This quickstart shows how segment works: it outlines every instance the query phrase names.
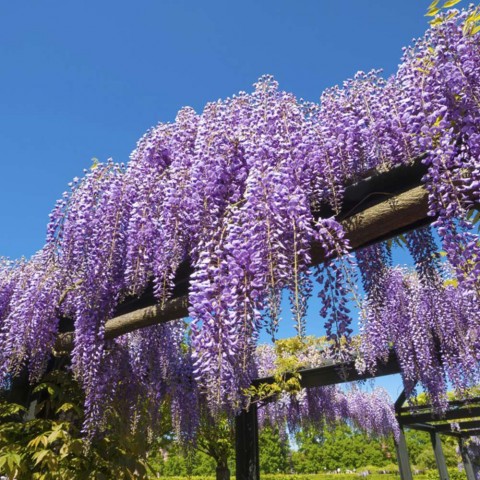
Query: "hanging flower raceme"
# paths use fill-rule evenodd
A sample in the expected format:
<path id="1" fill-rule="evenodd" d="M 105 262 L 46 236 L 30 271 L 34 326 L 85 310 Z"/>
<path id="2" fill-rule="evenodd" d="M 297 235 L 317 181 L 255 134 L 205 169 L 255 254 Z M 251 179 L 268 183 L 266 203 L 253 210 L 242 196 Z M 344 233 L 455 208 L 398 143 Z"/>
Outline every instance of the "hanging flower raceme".
<path id="1" fill-rule="evenodd" d="M 274 401 L 262 406 L 259 410 L 259 422 L 261 426 L 269 425 L 278 428 L 280 433 L 285 436 L 307 426 L 311 425 L 320 430 L 326 427 L 333 426 L 340 421 L 346 422 L 363 431 L 373 436 L 387 437 L 392 435 L 398 440 L 399 426 L 395 416 L 393 404 L 387 393 L 383 390 L 378 388 L 369 393 L 354 387 L 346 392 L 335 386 L 325 386 L 305 389 L 295 394 L 284 394 Z"/>
<path id="2" fill-rule="evenodd" d="M 125 281 L 130 294 L 141 294 L 153 280 L 157 299 L 164 302 L 171 293 L 175 271 L 180 263 L 189 253 L 188 249 L 193 242 L 192 233 L 196 231 L 194 227 L 194 214 L 195 192 L 192 188 L 191 174 L 194 163 L 193 153 L 197 131 L 198 117 L 192 109 L 185 108 L 179 112 L 175 124 L 161 124 L 148 132 L 139 142 L 137 148 L 132 154 L 125 176 L 129 191 L 127 197 L 132 205 L 126 233 L 127 250 L 126 255 Z"/>
<path id="3" fill-rule="evenodd" d="M 62 278 L 58 275 L 56 262 L 51 248 L 46 248 L 34 256 L 28 263 L 21 262 L 14 265 L 8 263 L 3 265 L 2 274 L 2 331 L 1 335 L 2 347 L 0 370 L 2 376 L 20 373 L 24 367 L 28 367 L 30 381 L 36 381 L 44 372 L 58 333 L 59 318 L 58 307 L 62 292 Z"/>
<path id="4" fill-rule="evenodd" d="M 199 420 L 199 408 L 198 389 L 194 379 L 191 352 L 185 342 L 185 326 L 183 321 L 175 321 L 168 324 L 153 326 L 125 335 L 116 340 L 114 346 L 111 350 L 114 356 L 113 377 L 107 380 L 115 394 L 114 402 L 125 409 L 125 418 L 131 419 L 133 426 L 135 421 L 148 423 L 148 429 L 153 433 L 165 421 L 164 414 L 170 407 L 172 424 L 177 439 L 183 443 L 188 443 L 194 440 Z M 118 389 L 118 384 L 122 384 L 122 388 Z"/>
<path id="5" fill-rule="evenodd" d="M 356 427 L 368 433 L 379 436 L 386 437 L 392 434 L 397 441 L 401 430 L 400 429 L 396 417 L 393 403 L 387 392 L 381 388 L 377 388 L 370 392 L 363 391 L 354 387 L 349 390 L 342 393 L 343 398 L 339 400 L 341 414 L 341 418 L 346 418 Z"/>
<path id="6" fill-rule="evenodd" d="M 109 162 L 105 164 L 95 164 L 82 180 L 76 180 L 72 185 L 72 190 L 52 214 L 47 247 L 54 251 L 56 265 L 52 275 L 62 278 L 62 302 L 57 302 L 61 315 L 74 319 L 75 336 L 72 357 L 73 370 L 86 391 L 86 429 L 90 428 L 88 424 L 94 425 L 102 416 L 103 405 L 109 398 L 108 382 L 98 380 L 108 376 L 108 367 L 104 360 L 104 324 L 112 315 L 125 290 L 124 273 L 125 269 L 127 220 L 131 203 L 127 197 L 128 185 L 124 180 L 124 167 Z"/>

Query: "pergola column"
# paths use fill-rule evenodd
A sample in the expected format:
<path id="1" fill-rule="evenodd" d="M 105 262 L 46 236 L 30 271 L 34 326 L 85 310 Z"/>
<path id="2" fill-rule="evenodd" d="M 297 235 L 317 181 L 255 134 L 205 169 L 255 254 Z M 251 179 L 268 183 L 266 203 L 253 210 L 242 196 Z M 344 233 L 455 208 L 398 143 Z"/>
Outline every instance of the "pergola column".
<path id="1" fill-rule="evenodd" d="M 434 452 L 436 462 L 440 480 L 449 480 L 449 476 L 447 467 L 442 447 L 441 440 L 439 433 L 433 431 L 430 432 L 431 441 Z"/>
<path id="2" fill-rule="evenodd" d="M 475 480 L 475 475 L 472 463 L 464 442 L 464 438 L 460 437 L 458 440 L 460 452 L 462 457 L 464 468 L 467 478 L 467 480 Z"/>
<path id="3" fill-rule="evenodd" d="M 251 404 L 248 411 L 244 410 L 237 416 L 235 421 L 236 451 L 236 480 L 259 480 L 259 459 L 258 436 L 258 428 L 257 405 Z"/>
<path id="4" fill-rule="evenodd" d="M 405 437 L 403 427 L 400 427 L 400 433 L 398 441 L 395 441 L 395 446 L 396 450 L 399 469 L 401 480 L 413 480 L 412 472 L 411 469 Z"/>

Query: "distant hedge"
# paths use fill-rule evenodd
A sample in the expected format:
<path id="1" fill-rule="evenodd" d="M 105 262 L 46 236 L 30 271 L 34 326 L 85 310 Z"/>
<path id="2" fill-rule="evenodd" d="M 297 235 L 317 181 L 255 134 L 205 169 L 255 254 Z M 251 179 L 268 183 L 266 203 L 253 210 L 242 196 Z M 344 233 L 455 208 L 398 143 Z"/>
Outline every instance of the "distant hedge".
<path id="1" fill-rule="evenodd" d="M 398 474 L 387 474 L 373 473 L 363 478 L 358 472 L 353 474 L 346 474 L 342 473 L 338 474 L 269 474 L 261 475 L 261 480 L 357 480 L 365 478 L 367 480 L 399 480 L 400 478 Z M 211 476 L 193 476 L 188 478 L 191 480 L 215 480 L 215 477 Z M 414 480 L 430 480 L 430 478 L 426 473 L 421 475 L 414 475 Z M 186 480 L 186 477 L 168 477 L 169 480 Z M 232 476 L 232 480 L 234 480 L 235 476 Z"/>
<path id="2" fill-rule="evenodd" d="M 261 475 L 261 480 L 357 480 L 361 479 L 370 480 L 400 480 L 399 474 L 388 473 L 388 474 L 377 473 L 372 473 L 364 477 L 360 474 L 364 469 L 359 469 L 356 473 L 350 474 L 343 473 L 337 474 L 332 473 L 320 474 L 269 474 Z M 414 480 L 438 480 L 438 474 L 437 470 L 431 470 L 425 473 L 414 475 Z M 463 480 L 466 478 L 464 473 L 454 469 L 449 469 L 449 475 L 451 480 Z M 187 480 L 215 480 L 214 476 L 192 476 Z M 169 480 L 186 480 L 187 477 L 173 477 L 168 477 Z M 235 480 L 234 474 L 231 480 Z"/>

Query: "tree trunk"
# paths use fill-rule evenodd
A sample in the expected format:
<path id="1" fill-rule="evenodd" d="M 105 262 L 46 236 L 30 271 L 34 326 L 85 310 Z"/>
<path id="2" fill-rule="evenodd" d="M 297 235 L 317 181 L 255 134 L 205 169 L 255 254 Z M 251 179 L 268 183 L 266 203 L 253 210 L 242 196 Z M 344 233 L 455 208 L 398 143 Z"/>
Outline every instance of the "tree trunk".
<path id="1" fill-rule="evenodd" d="M 230 471 L 227 465 L 217 465 L 216 470 L 216 480 L 230 480 Z"/>

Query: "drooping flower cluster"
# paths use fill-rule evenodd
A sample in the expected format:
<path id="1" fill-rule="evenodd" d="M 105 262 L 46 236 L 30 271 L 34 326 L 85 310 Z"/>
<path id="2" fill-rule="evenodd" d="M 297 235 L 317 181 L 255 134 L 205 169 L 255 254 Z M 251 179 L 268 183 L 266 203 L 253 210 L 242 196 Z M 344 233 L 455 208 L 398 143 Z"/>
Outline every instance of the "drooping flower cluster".
<path id="1" fill-rule="evenodd" d="M 340 421 L 347 422 L 371 435 L 386 437 L 393 434 L 396 439 L 399 434 L 399 427 L 395 415 L 393 403 L 385 390 L 377 388 L 370 392 L 365 391 L 354 385 L 345 390 L 335 385 L 320 387 L 315 387 L 293 392 L 285 392 L 273 399 L 269 399 L 259 410 L 259 425 L 268 425 L 277 427 L 283 435 L 297 431 L 307 425 L 314 425 L 318 430 Z M 272 375 L 276 372 L 275 360 L 276 356 L 275 350 L 271 346 L 263 345 L 257 351 L 257 360 L 260 378 Z M 305 368 L 321 366 L 332 361 L 328 352 L 312 346 L 299 354 Z"/>
<path id="2" fill-rule="evenodd" d="M 468 28 L 472 10 L 447 14 L 406 52 L 396 75 L 386 80 L 377 72 L 363 73 L 322 95 L 320 105 L 307 104 L 280 90 L 271 76 L 262 77 L 251 92 L 208 104 L 200 115 L 189 108 L 181 109 L 174 123 L 157 125 L 140 140 L 128 165 L 97 164 L 81 179 L 76 179 L 52 212 L 46 247 L 28 262 L 0 265 L 0 373 L 4 379 L 26 366 L 33 380 L 45 370 L 58 330 L 73 322 L 75 344 L 71 363 L 87 394 L 87 417 L 93 424 L 113 393 L 111 378 L 116 378 L 122 362 L 128 362 L 146 382 L 171 382 L 170 376 L 184 368 L 182 386 L 197 382 L 212 411 L 225 407 L 238 410 L 242 403 L 241 391 L 255 375 L 254 350 L 260 329 L 265 326 L 275 336 L 283 290 L 289 290 L 293 318 L 299 335 L 304 335 L 306 304 L 312 290 L 310 245 L 319 244 L 326 260 L 317 276 L 323 287 L 320 295 L 328 336 L 339 347 L 351 333 L 347 294 L 354 280 L 349 245 L 339 219 L 346 185 L 397 165 L 409 164 L 421 156 L 429 169 L 424 181 L 429 193 L 429 207 L 459 286 L 444 289 L 433 254 L 433 236 L 427 232 L 413 233 L 405 237 L 420 276 L 420 281 L 390 269 L 390 252 L 383 246 L 374 246 L 356 255 L 368 298 L 364 337 L 372 343 L 364 351 L 369 369 L 384 355 L 390 341 L 397 342 L 405 380 L 410 386 L 419 379 L 437 400 L 448 378 L 459 388 L 469 384 L 478 370 L 476 323 L 479 318 L 480 245 L 467 215 L 480 197 L 480 36 Z M 162 359 L 171 347 L 162 343 L 162 338 L 176 337 L 175 328 L 167 326 L 113 341 L 104 339 L 104 325 L 127 296 L 140 296 L 151 287 L 159 304 L 171 298 L 176 269 L 188 262 L 194 271 L 190 278 L 191 358 L 157 377 L 151 372 L 161 365 L 142 366 L 143 359 Z M 318 218 L 326 205 L 333 213 L 332 218 Z"/>
<path id="3" fill-rule="evenodd" d="M 116 389 L 122 397 L 118 403 L 127 406 L 125 418 L 135 419 L 136 415 L 140 420 L 147 421 L 151 430 L 155 433 L 155 427 L 165 421 L 158 406 L 162 403 L 170 408 L 172 426 L 178 441 L 187 444 L 194 440 L 200 418 L 200 393 L 194 377 L 191 350 L 185 342 L 185 325 L 181 320 L 170 324 L 150 327 L 133 332 L 121 338 L 114 349 L 119 357 L 116 364 L 116 379 L 108 379 L 112 389 Z M 118 388 L 122 383 L 126 383 L 127 387 Z"/>
<path id="4" fill-rule="evenodd" d="M 385 293 L 382 303 L 366 300 L 361 349 L 363 366 L 374 371 L 379 358 L 387 359 L 392 347 L 400 363 L 403 379 L 408 393 L 412 392 L 418 382 L 426 389 L 435 408 L 441 411 L 447 407 L 447 389 L 449 381 L 460 396 L 468 389 L 480 381 L 480 373 L 478 367 L 480 359 L 479 349 L 480 327 L 478 308 L 478 298 L 466 285 L 448 280 L 443 283 L 434 284 L 422 281 L 422 277 L 397 266 L 386 271 L 381 286 Z"/>

